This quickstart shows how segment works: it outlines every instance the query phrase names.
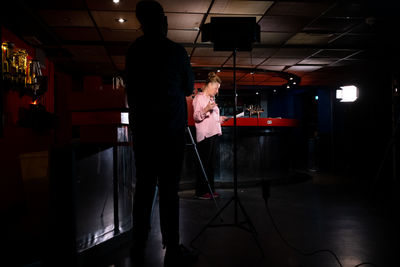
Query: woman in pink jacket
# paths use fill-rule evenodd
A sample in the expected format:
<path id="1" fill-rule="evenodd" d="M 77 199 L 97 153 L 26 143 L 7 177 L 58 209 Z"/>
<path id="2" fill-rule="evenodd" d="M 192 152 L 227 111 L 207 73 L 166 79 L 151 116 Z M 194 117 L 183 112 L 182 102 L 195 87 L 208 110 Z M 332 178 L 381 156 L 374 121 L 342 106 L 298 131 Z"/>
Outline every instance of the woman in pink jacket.
<path id="1" fill-rule="evenodd" d="M 219 108 L 215 101 L 215 97 L 217 94 L 221 84 L 221 79 L 213 72 L 209 72 L 204 89 L 196 95 L 193 101 L 193 105 L 194 111 L 193 115 L 196 129 L 196 137 L 198 150 L 212 190 L 215 197 L 219 197 L 219 193 L 215 192 L 214 183 L 214 161 L 218 136 L 222 134 L 221 125 L 228 118 L 224 116 L 220 116 Z M 197 176 L 196 187 L 196 197 L 200 199 L 212 199 L 206 180 L 205 180 L 201 171 L 199 171 Z"/>

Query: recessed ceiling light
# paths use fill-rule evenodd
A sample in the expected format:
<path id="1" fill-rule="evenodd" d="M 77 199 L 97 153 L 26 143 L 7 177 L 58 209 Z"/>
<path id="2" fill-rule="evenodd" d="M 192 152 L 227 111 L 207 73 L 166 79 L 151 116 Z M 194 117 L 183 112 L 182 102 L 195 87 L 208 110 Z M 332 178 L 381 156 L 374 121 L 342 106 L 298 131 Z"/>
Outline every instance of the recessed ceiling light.
<path id="1" fill-rule="evenodd" d="M 117 4 L 121 1 L 118 0 L 113 0 L 114 3 Z"/>
<path id="2" fill-rule="evenodd" d="M 119 19 L 114 19 L 117 21 L 121 23 L 125 23 L 127 20 L 123 18 L 117 18 Z"/>

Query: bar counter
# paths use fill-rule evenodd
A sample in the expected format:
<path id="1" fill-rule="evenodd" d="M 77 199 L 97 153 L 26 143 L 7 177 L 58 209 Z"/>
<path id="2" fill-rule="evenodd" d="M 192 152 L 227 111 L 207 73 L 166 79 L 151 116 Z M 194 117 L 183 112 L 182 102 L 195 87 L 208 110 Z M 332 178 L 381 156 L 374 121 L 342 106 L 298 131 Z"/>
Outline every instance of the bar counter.
<path id="1" fill-rule="evenodd" d="M 296 152 L 295 140 L 299 137 L 297 133 L 299 124 L 298 120 L 283 118 L 237 118 L 237 136 L 238 182 L 244 184 L 250 184 L 265 179 L 275 179 L 277 176 L 294 168 L 294 164 Z M 218 140 L 216 157 L 215 162 L 215 180 L 216 184 L 220 183 L 229 184 L 233 182 L 233 152 L 234 120 L 231 119 L 222 124 L 222 134 Z M 198 160 L 188 137 L 184 166 L 182 174 L 182 185 L 194 183 L 195 180 Z M 195 129 L 193 121 L 188 121 L 189 127 L 194 138 L 196 137 Z"/>

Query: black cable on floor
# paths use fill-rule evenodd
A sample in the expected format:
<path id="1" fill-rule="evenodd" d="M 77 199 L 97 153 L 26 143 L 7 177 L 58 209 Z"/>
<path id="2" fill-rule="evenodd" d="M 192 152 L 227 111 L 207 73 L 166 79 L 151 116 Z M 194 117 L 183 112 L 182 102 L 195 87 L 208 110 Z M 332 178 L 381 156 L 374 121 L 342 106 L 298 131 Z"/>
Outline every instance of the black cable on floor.
<path id="1" fill-rule="evenodd" d="M 262 183 L 262 193 L 265 203 L 266 209 L 272 224 L 275 230 L 278 234 L 282 241 L 290 248 L 295 251 L 304 256 L 311 256 L 320 253 L 328 253 L 332 255 L 340 266 L 343 267 L 343 266 L 338 257 L 332 250 L 327 249 L 323 249 L 317 250 L 310 252 L 305 252 L 297 248 L 289 243 L 283 236 L 276 224 L 270 211 L 268 203 L 268 200 L 270 196 L 270 185 L 268 181 L 263 180 Z M 368 265 L 378 267 L 378 266 L 372 263 L 368 262 L 364 262 L 354 266 L 354 267 L 358 267 L 364 265 Z"/>

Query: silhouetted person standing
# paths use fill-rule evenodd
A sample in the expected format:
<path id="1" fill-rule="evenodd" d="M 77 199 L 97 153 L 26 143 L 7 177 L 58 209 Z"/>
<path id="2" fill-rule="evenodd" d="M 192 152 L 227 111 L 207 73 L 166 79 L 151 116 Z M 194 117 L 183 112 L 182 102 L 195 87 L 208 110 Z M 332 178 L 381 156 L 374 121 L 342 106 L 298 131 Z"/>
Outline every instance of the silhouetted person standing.
<path id="1" fill-rule="evenodd" d="M 180 45 L 166 38 L 167 32 L 167 18 L 164 14 L 162 6 L 155 1 L 140 1 L 136 7 L 136 16 L 142 27 L 144 35 L 138 38 L 129 48 L 126 59 L 127 96 L 130 109 L 130 124 L 132 129 L 136 168 L 136 189 L 134 198 L 133 219 L 133 236 L 134 244 L 132 252 L 135 261 L 144 255 L 144 249 L 150 227 L 150 220 L 152 204 L 157 183 L 159 188 L 160 223 L 163 243 L 166 249 L 164 261 L 164 266 L 187 266 L 195 260 L 195 256 L 180 244 L 179 229 L 179 199 L 178 194 L 180 174 L 183 162 L 185 142 L 185 128 L 187 120 L 186 101 L 185 96 L 192 95 L 194 78 L 186 50 Z"/>

